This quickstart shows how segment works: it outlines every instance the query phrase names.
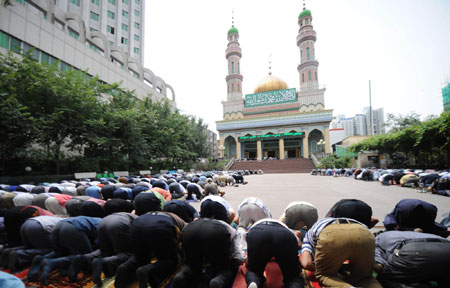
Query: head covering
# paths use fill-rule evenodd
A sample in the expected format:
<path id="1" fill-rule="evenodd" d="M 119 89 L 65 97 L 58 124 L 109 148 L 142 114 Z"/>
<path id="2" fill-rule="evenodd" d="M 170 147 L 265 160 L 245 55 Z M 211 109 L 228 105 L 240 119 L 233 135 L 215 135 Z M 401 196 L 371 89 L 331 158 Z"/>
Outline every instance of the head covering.
<path id="1" fill-rule="evenodd" d="M 59 202 L 57 198 L 53 197 L 50 197 L 46 199 L 45 204 L 46 209 L 54 214 L 63 215 L 67 215 L 67 211 L 65 207 L 64 208 L 65 202 L 62 206 Z"/>
<path id="2" fill-rule="evenodd" d="M 97 217 L 101 218 L 105 217 L 105 212 L 102 206 L 93 201 L 91 201 L 87 200 L 87 201 L 82 202 L 81 207 L 83 216 L 93 217 Z"/>
<path id="3" fill-rule="evenodd" d="M 85 192 L 87 187 L 84 185 L 79 185 L 76 189 L 76 196 L 82 196 L 87 194 Z"/>
<path id="4" fill-rule="evenodd" d="M 167 201 L 168 201 L 172 200 L 172 196 L 170 192 L 167 190 L 157 187 L 153 187 L 150 191 L 156 192 L 163 196 L 163 198 Z"/>
<path id="5" fill-rule="evenodd" d="M 31 189 L 31 193 L 36 194 L 45 193 L 45 187 L 43 186 L 36 186 Z"/>
<path id="6" fill-rule="evenodd" d="M 99 199 L 101 199 L 101 197 L 100 188 L 96 186 L 91 186 L 86 188 L 85 193 L 88 197 L 89 196 Z"/>
<path id="7" fill-rule="evenodd" d="M 331 217 L 338 218 L 342 217 L 349 218 L 356 220 L 362 223 L 368 227 L 371 228 L 372 209 L 368 204 L 360 200 L 356 199 L 342 199 L 336 203 L 330 210 L 326 215 L 326 217 Z"/>
<path id="8" fill-rule="evenodd" d="M 15 206 L 22 206 L 31 205 L 34 197 L 34 194 L 28 193 L 22 193 L 17 195 L 13 198 L 14 207 Z"/>
<path id="9" fill-rule="evenodd" d="M 123 176 L 119 178 L 119 182 L 126 184 L 128 183 L 128 181 L 126 177 Z"/>
<path id="10" fill-rule="evenodd" d="M 117 198 L 109 200 L 105 203 L 104 207 L 103 207 L 105 211 L 105 215 L 108 215 L 119 212 L 124 212 L 131 213 L 134 209 L 134 204 L 129 201 L 123 199 Z"/>
<path id="11" fill-rule="evenodd" d="M 6 192 L 2 193 L 0 200 L 3 208 L 8 209 L 9 209 L 15 206 L 13 200 L 16 196 L 17 195 L 12 192 Z"/>
<path id="12" fill-rule="evenodd" d="M 141 181 L 142 182 L 138 182 L 136 185 L 136 187 L 141 186 L 147 187 L 149 189 L 153 188 L 152 187 L 152 185 L 150 183 Z"/>
<path id="13" fill-rule="evenodd" d="M 52 186 L 50 187 L 48 192 L 53 193 L 62 193 L 63 189 L 63 187 L 58 185 L 59 186 Z"/>
<path id="14" fill-rule="evenodd" d="M 156 197 L 154 193 L 150 192 L 143 192 L 136 196 L 134 203 L 136 214 L 139 216 L 151 211 L 160 211 L 161 209 L 161 201 Z"/>
<path id="15" fill-rule="evenodd" d="M 77 191 L 75 187 L 69 186 L 65 186 L 62 192 L 62 194 L 73 196 L 77 195 L 76 194 L 76 190 Z"/>
<path id="16" fill-rule="evenodd" d="M 317 220 L 318 218 L 318 212 L 315 206 L 310 203 L 302 201 L 297 201 L 295 202 L 291 202 L 286 208 L 282 217 L 286 225 L 291 229 L 295 230 L 299 230 L 305 226 L 310 229 Z"/>
<path id="17" fill-rule="evenodd" d="M 101 190 L 101 193 L 103 197 L 104 200 L 107 200 L 113 198 L 113 195 L 114 191 L 118 188 L 114 185 L 112 184 L 104 186 Z"/>
<path id="18" fill-rule="evenodd" d="M 169 191 L 169 185 L 163 180 L 156 180 L 158 181 L 154 181 L 152 184 L 153 187 L 158 187 L 163 189 Z"/>

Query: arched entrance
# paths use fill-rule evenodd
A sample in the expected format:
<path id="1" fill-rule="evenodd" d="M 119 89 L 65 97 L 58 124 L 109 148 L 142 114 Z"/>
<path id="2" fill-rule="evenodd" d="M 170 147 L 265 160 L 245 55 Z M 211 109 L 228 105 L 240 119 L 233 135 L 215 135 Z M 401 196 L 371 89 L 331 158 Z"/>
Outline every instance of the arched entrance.
<path id="1" fill-rule="evenodd" d="M 263 140 L 262 143 L 262 149 L 263 153 L 262 154 L 264 159 L 269 158 L 279 158 L 279 139 L 273 139 L 269 140 Z M 270 137 L 271 136 L 274 134 L 270 132 L 266 134 L 266 135 Z"/>
<path id="2" fill-rule="evenodd" d="M 236 158 L 236 142 L 234 138 L 235 137 L 229 136 L 225 139 L 224 144 L 225 148 L 224 153 L 224 157 L 229 159 L 232 158 Z"/>
<path id="3" fill-rule="evenodd" d="M 285 138 L 284 141 L 284 159 L 301 158 L 302 156 L 302 138 L 298 137 L 291 137 L 289 138 Z M 291 133 L 295 133 L 298 131 L 292 130 L 288 132 Z"/>
<path id="4" fill-rule="evenodd" d="M 316 129 L 315 129 L 309 133 L 308 142 L 309 149 L 310 153 L 316 153 L 320 152 L 325 151 L 325 147 L 318 145 L 319 142 L 322 138 L 324 141 L 324 136 L 322 132 L 320 130 Z"/>
<path id="5" fill-rule="evenodd" d="M 257 141 L 246 141 L 241 143 L 243 151 L 244 158 L 251 160 L 256 159 L 257 157 Z M 252 136 L 251 134 L 247 134 L 244 136 Z"/>

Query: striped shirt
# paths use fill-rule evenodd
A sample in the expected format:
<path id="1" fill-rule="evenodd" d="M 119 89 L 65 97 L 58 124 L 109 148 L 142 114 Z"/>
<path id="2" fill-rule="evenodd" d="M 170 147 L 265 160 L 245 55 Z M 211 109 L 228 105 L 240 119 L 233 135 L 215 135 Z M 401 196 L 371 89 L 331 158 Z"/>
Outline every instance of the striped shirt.
<path id="1" fill-rule="evenodd" d="M 367 226 L 353 219 L 347 218 L 336 218 L 328 217 L 316 222 L 306 234 L 306 235 L 303 240 L 301 251 L 302 254 L 304 251 L 308 251 L 314 258 L 317 242 L 320 234 L 325 227 L 331 224 L 336 224 L 338 219 L 339 220 L 347 220 L 352 223 L 359 224 L 360 224 L 367 228 Z"/>

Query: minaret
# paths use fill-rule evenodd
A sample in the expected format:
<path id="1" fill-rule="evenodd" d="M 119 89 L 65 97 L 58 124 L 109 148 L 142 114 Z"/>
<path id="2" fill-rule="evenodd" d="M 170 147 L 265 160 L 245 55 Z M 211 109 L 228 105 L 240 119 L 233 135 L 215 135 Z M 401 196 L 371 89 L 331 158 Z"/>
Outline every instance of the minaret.
<path id="1" fill-rule="evenodd" d="M 299 32 L 297 36 L 297 45 L 300 51 L 300 63 L 297 68 L 299 75 L 300 88 L 298 94 L 298 99 L 300 106 L 300 112 L 307 112 L 323 110 L 325 107 L 324 96 L 325 88 L 319 88 L 318 73 L 318 69 L 319 63 L 316 59 L 315 54 L 315 49 L 316 33 L 313 29 L 311 11 L 305 8 L 305 3 L 303 3 L 303 10 L 299 15 L 298 20 L 299 28 Z"/>
<path id="2" fill-rule="evenodd" d="M 241 73 L 240 60 L 242 56 L 242 52 L 238 41 L 239 39 L 239 34 L 238 30 L 234 25 L 234 16 L 233 14 L 232 27 L 228 31 L 228 43 L 226 51 L 226 57 L 228 64 L 228 72 L 226 77 L 227 89 L 227 101 L 222 102 L 223 106 L 223 114 L 224 118 L 235 118 L 242 114 L 243 105 L 242 88 L 243 77 Z"/>
<path id="3" fill-rule="evenodd" d="M 301 61 L 297 69 L 299 73 L 300 91 L 309 90 L 314 90 L 318 89 L 318 67 L 319 63 L 315 58 L 315 51 L 314 47 L 316 39 L 316 33 L 313 29 L 311 11 L 305 8 L 305 3 L 303 3 L 303 10 L 300 14 L 298 18 L 298 23 L 300 28 L 299 33 L 297 37 L 297 45 L 300 50 L 300 57 Z"/>

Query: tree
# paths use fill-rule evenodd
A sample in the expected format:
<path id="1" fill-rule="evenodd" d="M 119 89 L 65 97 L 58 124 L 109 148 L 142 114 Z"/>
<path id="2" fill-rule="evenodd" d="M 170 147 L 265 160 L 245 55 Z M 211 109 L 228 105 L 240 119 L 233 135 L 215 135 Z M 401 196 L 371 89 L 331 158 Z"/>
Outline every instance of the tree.
<path id="1" fill-rule="evenodd" d="M 421 123 L 420 116 L 420 115 L 413 111 L 404 116 L 400 114 L 399 116 L 395 116 L 394 114 L 390 113 L 387 114 L 387 118 L 385 126 L 387 129 L 388 133 L 394 133 L 404 129 L 407 128 L 417 125 Z"/>

